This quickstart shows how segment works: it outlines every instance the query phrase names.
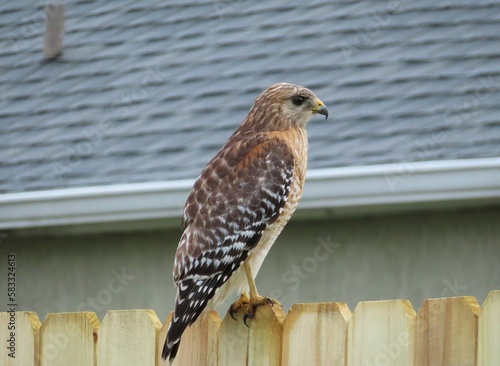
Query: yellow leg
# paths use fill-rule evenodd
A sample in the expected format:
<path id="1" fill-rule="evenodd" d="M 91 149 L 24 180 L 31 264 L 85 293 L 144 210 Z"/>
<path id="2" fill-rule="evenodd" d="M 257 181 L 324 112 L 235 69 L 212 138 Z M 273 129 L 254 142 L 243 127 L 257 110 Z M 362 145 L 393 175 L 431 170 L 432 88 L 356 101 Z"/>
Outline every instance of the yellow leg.
<path id="1" fill-rule="evenodd" d="M 252 271 L 249 263 L 245 262 L 244 265 L 250 292 L 250 300 L 260 298 L 255 283 Z"/>

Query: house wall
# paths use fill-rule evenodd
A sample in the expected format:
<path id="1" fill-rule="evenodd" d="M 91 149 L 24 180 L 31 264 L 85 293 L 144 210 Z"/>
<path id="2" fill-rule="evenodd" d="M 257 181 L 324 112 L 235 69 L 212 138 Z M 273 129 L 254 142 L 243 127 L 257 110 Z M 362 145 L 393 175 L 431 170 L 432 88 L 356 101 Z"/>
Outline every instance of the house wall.
<path id="1" fill-rule="evenodd" d="M 286 309 L 294 302 L 338 301 L 346 302 L 353 311 L 358 301 L 383 299 L 408 298 L 417 309 L 425 298 L 446 296 L 473 295 L 482 303 L 489 290 L 500 289 L 500 207 L 459 212 L 438 212 L 375 217 L 333 219 L 313 222 L 301 221 L 290 223 L 270 253 L 257 279 L 257 284 L 261 293 L 271 295 L 281 300 Z M 162 320 L 172 307 L 174 294 L 171 271 L 175 249 L 181 230 L 164 230 L 98 235 L 92 234 L 72 236 L 36 237 L 20 237 L 13 233 L 2 240 L 1 249 L 0 293 L 3 299 L 0 304 L 0 310 L 6 310 L 6 253 L 15 252 L 17 259 L 17 296 L 18 310 L 35 310 L 42 320 L 48 312 L 95 310 L 102 319 L 107 309 L 136 308 L 152 308 Z M 227 302 L 219 311 L 226 311 Z"/>

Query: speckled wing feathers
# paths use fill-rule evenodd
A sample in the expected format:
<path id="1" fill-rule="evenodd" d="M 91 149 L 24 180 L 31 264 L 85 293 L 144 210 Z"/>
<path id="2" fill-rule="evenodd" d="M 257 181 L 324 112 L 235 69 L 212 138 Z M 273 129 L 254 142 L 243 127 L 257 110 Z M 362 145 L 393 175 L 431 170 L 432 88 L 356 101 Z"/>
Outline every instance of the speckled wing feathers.
<path id="1" fill-rule="evenodd" d="M 177 250 L 174 267 L 174 280 L 178 288 L 174 316 L 169 329 L 163 355 L 170 354 L 171 359 L 175 356 L 181 335 L 187 326 L 195 321 L 207 303 L 247 257 L 249 253 L 258 243 L 265 228 L 275 222 L 282 210 L 287 200 L 294 172 L 294 157 L 286 142 L 277 137 L 271 137 L 265 134 L 255 134 L 250 138 L 244 138 L 238 141 L 230 140 L 205 168 L 197 180 L 185 206 L 183 224 L 185 229 Z"/>

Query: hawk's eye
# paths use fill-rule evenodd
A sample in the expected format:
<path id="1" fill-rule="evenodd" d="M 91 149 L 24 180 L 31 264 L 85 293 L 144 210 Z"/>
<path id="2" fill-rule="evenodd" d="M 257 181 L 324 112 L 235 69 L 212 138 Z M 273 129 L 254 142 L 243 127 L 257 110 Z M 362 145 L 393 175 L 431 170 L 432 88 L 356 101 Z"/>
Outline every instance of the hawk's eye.
<path id="1" fill-rule="evenodd" d="M 297 106 L 301 106 L 304 102 L 306 98 L 302 96 L 298 95 L 294 95 L 291 100 L 294 105 Z"/>

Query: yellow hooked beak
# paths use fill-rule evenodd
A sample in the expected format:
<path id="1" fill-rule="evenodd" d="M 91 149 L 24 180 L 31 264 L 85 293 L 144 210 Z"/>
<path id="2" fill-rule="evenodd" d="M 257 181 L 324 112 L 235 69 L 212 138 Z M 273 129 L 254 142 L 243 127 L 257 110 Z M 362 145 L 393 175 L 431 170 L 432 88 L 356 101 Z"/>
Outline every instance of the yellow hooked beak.
<path id="1" fill-rule="evenodd" d="M 313 113 L 317 113 L 325 116 L 325 119 L 329 118 L 328 117 L 328 110 L 326 106 L 324 104 L 319 98 L 315 98 L 311 103 L 311 111 L 312 109 Z"/>

